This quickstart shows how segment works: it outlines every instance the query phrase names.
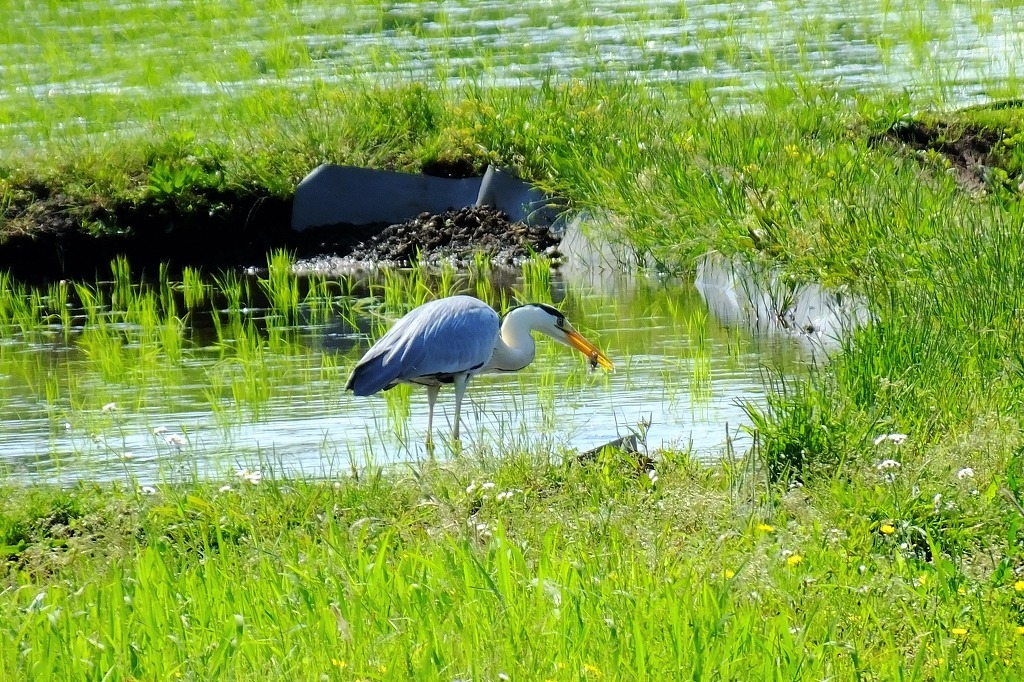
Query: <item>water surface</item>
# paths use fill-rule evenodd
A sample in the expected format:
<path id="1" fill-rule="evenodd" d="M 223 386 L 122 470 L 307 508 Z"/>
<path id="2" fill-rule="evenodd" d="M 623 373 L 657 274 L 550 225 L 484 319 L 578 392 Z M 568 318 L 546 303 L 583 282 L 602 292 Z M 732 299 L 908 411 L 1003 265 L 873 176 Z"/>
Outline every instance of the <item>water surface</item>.
<path id="1" fill-rule="evenodd" d="M 101 331 L 79 322 L 66 340 L 59 324 L 41 332 L 9 334 L 0 346 L 0 461 L 18 479 L 129 478 L 147 482 L 183 475 L 226 476 L 243 469 L 332 476 L 372 463 L 385 464 L 426 458 L 426 391 L 402 387 L 374 397 L 358 398 L 343 390 L 350 368 L 394 316 L 382 295 L 384 285 L 395 288 L 396 273 L 379 271 L 370 279 L 344 285 L 349 294 L 334 297 L 334 311 L 318 315 L 304 305 L 296 322 L 284 325 L 263 307 L 245 307 L 236 318 L 258 330 L 246 342 L 218 337 L 210 325 L 210 311 L 197 308 L 189 312 L 179 347 L 129 326 Z M 614 373 L 593 372 L 581 356 L 541 336 L 536 362 L 519 374 L 475 378 L 471 383 L 463 420 L 464 457 L 524 450 L 566 454 L 600 445 L 626 434 L 642 420 L 650 420 L 649 447 L 692 448 L 698 457 L 721 457 L 728 434 L 743 443 L 741 402 L 763 400 L 765 370 L 796 372 L 813 357 L 805 338 L 777 330 L 752 331 L 745 325 L 718 321 L 692 282 L 627 277 L 606 272 L 576 270 L 537 285 L 507 275 L 479 285 L 455 276 L 455 282 L 425 279 L 420 284 L 479 293 L 495 301 L 547 300 L 560 306 L 579 330 L 605 350 L 617 365 Z M 435 454 L 442 458 L 454 455 L 447 438 L 454 394 L 445 387 L 438 402 L 435 429 L 441 440 Z M 359 302 L 338 313 L 341 301 Z"/>
<path id="2" fill-rule="evenodd" d="M 99 134 L 111 128 L 216 108 L 218 102 L 274 89 L 304 91 L 316 86 L 341 87 L 353 78 L 398 82 L 535 85 L 547 79 L 616 78 L 683 83 L 701 81 L 720 101 L 739 101 L 772 83 L 824 83 L 862 92 L 877 89 L 910 92 L 958 105 L 1014 93 L 1024 52 L 1024 10 L 1016 3 L 995 0 L 890 2 L 808 0 L 720 1 L 705 2 L 602 0 L 596 2 L 433 0 L 387 3 L 364 0 L 336 3 L 317 0 L 267 5 L 240 0 L 186 3 L 150 0 L 124 3 L 18 3 L 5 9 L 0 32 L 0 125 L 11 134 Z"/>

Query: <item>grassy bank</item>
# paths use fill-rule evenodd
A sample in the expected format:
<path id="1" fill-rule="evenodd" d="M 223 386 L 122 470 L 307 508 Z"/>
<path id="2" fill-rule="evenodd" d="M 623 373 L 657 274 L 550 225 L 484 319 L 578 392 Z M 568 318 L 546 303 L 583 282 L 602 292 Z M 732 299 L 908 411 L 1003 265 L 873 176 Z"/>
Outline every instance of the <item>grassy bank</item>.
<path id="1" fill-rule="evenodd" d="M 1019 336 L 1016 297 L 1024 272 L 1018 266 L 1020 245 L 1016 127 L 1004 125 L 999 179 L 987 194 L 963 186 L 940 151 L 912 153 L 884 134 L 909 114 L 910 101 L 899 98 L 848 98 L 820 88 L 767 90 L 748 110 L 722 113 L 699 88 L 638 91 L 631 85 L 602 82 L 522 90 L 436 91 L 419 87 L 321 92 L 313 96 L 266 101 L 264 127 L 249 130 L 251 144 L 219 147 L 195 137 L 162 147 L 162 155 L 147 160 L 147 146 L 126 146 L 113 155 L 79 155 L 72 164 L 36 159 L 21 180 L 8 179 L 8 197 L 19 194 L 35 173 L 92 206 L 151 193 L 154 167 L 181 169 L 186 175 L 199 164 L 219 168 L 196 185 L 166 195 L 171 202 L 202 194 L 205 180 L 284 193 L 317 160 L 413 169 L 444 160 L 478 168 L 488 161 L 509 165 L 526 177 L 607 218 L 600 238 L 620 243 L 639 260 L 675 272 L 689 272 L 695 257 L 709 248 L 780 264 L 793 275 L 866 293 L 879 319 L 838 366 L 842 395 L 900 430 L 942 428 L 990 409 L 1003 410 L 1017 401 Z M 161 223 L 151 220 L 132 229 L 159 231 Z M 72 182 L 81 178 L 109 178 L 109 182 Z M 1007 120 L 1020 110 L 1006 109 Z"/>
<path id="2" fill-rule="evenodd" d="M 0 614 L 5 641 L 0 666 L 4 679 L 297 679 L 359 680 L 544 679 L 1017 679 L 1024 664 L 1024 585 L 1012 569 L 1019 561 L 1021 516 L 997 492 L 1007 468 L 1020 468 L 987 423 L 940 447 L 884 441 L 836 477 L 822 477 L 790 490 L 767 484 L 749 459 L 706 468 L 681 454 L 665 453 L 654 478 L 614 455 L 586 468 L 509 452 L 497 460 L 414 466 L 331 483 L 252 476 L 140 489 L 85 484 L 66 491 L 5 485 L 0 527 L 7 573 Z"/>
<path id="3" fill-rule="evenodd" d="M 779 387 L 768 409 L 753 412 L 761 446 L 740 463 L 702 467 L 668 453 L 654 485 L 617 465 L 581 470 L 537 454 L 506 452 L 500 461 L 418 469 L 342 483 L 233 480 L 158 487 L 155 493 L 105 486 L 58 490 L 7 485 L 3 527 L 7 574 L 0 624 L 15 642 L 0 663 L 9 678 L 132 677 L 393 679 L 564 679 L 693 677 L 815 679 L 828 676 L 927 679 L 1018 678 L 1021 617 L 1020 409 L 1024 386 L 1018 294 L 1024 284 L 1016 151 L 998 152 L 1005 177 L 968 186 L 941 148 L 916 151 L 885 134 L 911 112 L 905 98 L 848 98 L 823 89 L 772 89 L 746 110 L 723 112 L 699 88 L 642 91 L 625 85 L 595 83 L 521 90 L 437 91 L 415 87 L 320 93 L 299 105 L 292 96 L 266 100 L 267 122 L 242 144 L 179 136 L 161 158 L 165 168 L 186 169 L 215 156 L 218 173 L 192 176 L 282 193 L 315 159 L 414 169 L 435 161 L 500 162 L 606 218 L 594 228 L 658 268 L 685 273 L 707 247 L 781 265 L 789 272 L 865 295 L 876 319 L 847 338 L 843 350 L 802 384 Z M 131 202 L 152 191 L 148 143 L 51 159 L 27 159 L 6 181 L 9 198 L 49 183 L 87 205 L 101 195 Z M 998 126 L 1001 149 L 1014 150 L 1014 110 Z M 873 439 L 889 433 L 910 434 L 904 443 Z M 955 130 L 981 129 L 985 121 L 967 121 Z"/>
<path id="4" fill-rule="evenodd" d="M 238 29 L 255 42 L 227 58 L 213 49 L 220 35 L 193 35 L 192 60 L 115 58 L 120 32 L 140 23 L 132 12 L 81 24 L 115 26 L 87 60 L 96 37 L 86 31 L 65 51 L 51 33 L 34 29 L 35 13 L 22 8 L 5 44 L 37 44 L 57 86 L 40 105 L 31 63 L 6 72 L 0 118 L 0 246 L 125 233 L 144 245 L 231 249 L 254 231 L 279 234 L 296 181 L 322 161 L 411 170 L 508 168 L 590 211 L 599 237 L 663 272 L 686 273 L 708 249 L 779 266 L 796 280 L 813 280 L 866 297 L 874 317 L 804 381 L 773 385 L 767 409 L 751 409 L 759 446 L 735 461 L 700 466 L 681 453 L 663 453 L 655 477 L 614 459 L 585 468 L 563 463 L 556 452 L 470 452 L 453 463 L 414 466 L 335 481 L 277 480 L 271 473 L 140 488 L 131 481 L 61 489 L 0 483 L 0 677 L 5 679 L 1020 679 L 1024 633 L 1020 410 L 1024 401 L 1020 290 L 1024 289 L 1020 107 L 912 114 L 944 98 L 948 88 L 939 76 L 912 97 L 817 86 L 768 52 L 756 60 L 767 75 L 758 91 L 724 107 L 721 88 L 730 84 L 709 77 L 659 85 L 582 72 L 575 81 L 543 77 L 516 87 L 488 87 L 439 77 L 437 87 L 367 80 L 358 67 L 329 83 L 288 78 L 319 60 L 298 35 L 291 9 L 274 6 L 277 33 L 253 35 L 260 21 Z M 154 289 L 121 291 L 132 307 L 112 326 L 97 308 L 83 335 L 94 358 L 156 375 L 180 359 L 190 305 L 165 276 Z M 1 338 L 67 322 L 59 288 L 7 296 Z M 265 329 L 242 321 L 240 282 L 225 280 L 204 294 L 235 298 L 216 339 L 245 340 L 224 357 L 285 351 L 271 323 Z M 209 389 L 218 404 L 262 404 L 271 374 L 229 376 Z M 75 62 L 98 80 L 121 68 L 149 99 L 114 92 L 75 93 Z M 924 63 L 937 32 L 929 17 L 899 22 L 890 51 L 904 44 Z M 267 281 L 267 296 L 284 320 L 299 308 L 296 281 L 278 267 Z M 705 67 L 746 68 L 743 36 L 708 42 Z M 374 6 L 353 13 L 367 34 L 422 35 Z M 199 97 L 173 90 L 184 71 L 205 74 L 189 83 L 281 81 Z M 381 297 L 397 313 L 430 290 L 390 288 Z M 974 2 L 974 25 L 982 35 L 1001 8 Z M 992 77 L 986 92 L 1016 98 L 1016 77 Z M 40 379 L 43 401 L 52 382 L 41 363 L 24 373 Z M 811 35 L 833 34 L 831 22 L 806 22 Z M 331 364 L 328 383 L 344 381 L 344 368 Z M 216 27 L 245 11 L 206 17 Z M 54 5 L 39 22 L 64 20 Z"/>

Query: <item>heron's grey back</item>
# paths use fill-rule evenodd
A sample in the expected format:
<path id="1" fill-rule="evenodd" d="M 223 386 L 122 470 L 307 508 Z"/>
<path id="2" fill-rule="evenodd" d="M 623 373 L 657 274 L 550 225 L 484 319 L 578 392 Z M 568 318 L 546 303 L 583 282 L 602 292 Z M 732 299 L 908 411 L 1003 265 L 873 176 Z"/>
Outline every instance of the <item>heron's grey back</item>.
<path id="1" fill-rule="evenodd" d="M 400 382 L 426 376 L 454 374 L 478 370 L 490 360 L 498 338 L 500 323 L 497 313 L 483 301 L 469 296 L 454 296 L 425 303 L 403 317 L 380 339 L 369 349 L 354 369 L 347 385 L 357 396 L 369 395 Z"/>

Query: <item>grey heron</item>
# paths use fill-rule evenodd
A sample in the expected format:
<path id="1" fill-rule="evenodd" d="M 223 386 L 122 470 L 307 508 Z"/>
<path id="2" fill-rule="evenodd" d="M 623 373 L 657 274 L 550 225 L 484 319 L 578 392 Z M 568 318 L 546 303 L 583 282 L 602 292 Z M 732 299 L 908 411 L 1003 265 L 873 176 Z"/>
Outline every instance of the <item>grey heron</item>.
<path id="1" fill-rule="evenodd" d="M 346 386 L 358 396 L 368 396 L 403 382 L 427 387 L 428 407 L 427 445 L 432 444 L 432 423 L 435 404 L 441 384 L 452 383 L 455 391 L 453 439 L 458 441 L 461 406 L 470 376 L 488 372 L 512 372 L 521 370 L 533 361 L 537 349 L 531 331 L 540 332 L 585 354 L 593 367 L 599 365 L 608 371 L 614 367 L 607 356 L 575 330 L 562 313 L 549 305 L 532 303 L 512 308 L 501 322 L 496 311 L 479 299 L 470 296 L 459 295 L 425 302 L 401 318 L 366 352 L 354 368 Z"/>

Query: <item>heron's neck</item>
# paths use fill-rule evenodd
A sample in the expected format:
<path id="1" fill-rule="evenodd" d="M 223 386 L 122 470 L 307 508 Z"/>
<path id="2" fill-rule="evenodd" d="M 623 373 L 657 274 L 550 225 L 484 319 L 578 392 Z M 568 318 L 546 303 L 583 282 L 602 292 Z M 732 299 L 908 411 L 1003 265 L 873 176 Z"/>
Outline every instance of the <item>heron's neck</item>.
<path id="1" fill-rule="evenodd" d="M 487 366 L 489 371 L 517 371 L 522 369 L 533 361 L 536 351 L 536 345 L 531 333 L 531 327 L 518 320 L 514 312 L 505 318 L 491 359 Z"/>

